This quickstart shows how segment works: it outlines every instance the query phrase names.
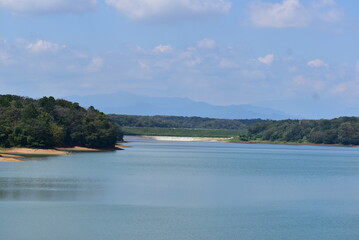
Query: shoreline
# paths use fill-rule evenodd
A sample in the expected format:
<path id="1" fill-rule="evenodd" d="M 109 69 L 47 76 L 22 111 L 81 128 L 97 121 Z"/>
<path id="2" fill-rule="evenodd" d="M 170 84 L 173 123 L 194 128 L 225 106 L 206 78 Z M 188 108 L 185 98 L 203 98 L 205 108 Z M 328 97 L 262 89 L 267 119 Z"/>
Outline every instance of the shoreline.
<path id="1" fill-rule="evenodd" d="M 355 145 L 351 145 L 335 144 L 325 144 L 307 143 L 302 143 L 286 142 L 288 143 L 282 142 L 264 142 L 246 141 L 227 141 L 230 143 L 234 143 L 251 144 L 262 144 L 279 145 L 295 145 L 312 146 L 324 146 L 341 147 L 359 147 L 359 146 Z"/>
<path id="2" fill-rule="evenodd" d="M 119 146 L 121 145 L 115 145 L 117 146 L 106 148 L 92 148 L 76 146 L 72 147 L 63 147 L 55 148 L 56 150 L 64 152 L 96 152 L 111 151 L 124 150 Z M 122 147 L 124 147 L 123 145 Z"/>
<path id="3" fill-rule="evenodd" d="M 0 162 L 24 162 L 24 160 L 19 159 L 20 157 L 16 155 L 4 154 L 0 154 Z"/>
<path id="4" fill-rule="evenodd" d="M 201 137 L 187 137 L 167 136 L 150 136 L 140 135 L 142 136 L 136 135 L 137 136 L 131 135 L 128 135 L 124 136 L 124 138 L 129 141 L 138 140 L 148 140 L 167 141 L 171 141 L 190 142 L 225 142 L 231 138 L 221 138 Z"/>
<path id="5" fill-rule="evenodd" d="M 69 152 L 54 150 L 56 149 L 41 149 L 21 148 L 10 148 L 6 149 L 0 149 L 0 161 L 1 163 L 8 162 L 8 163 L 15 162 L 26 162 L 26 161 L 22 159 L 27 156 L 55 156 L 66 155 L 70 154 Z"/>
<path id="6" fill-rule="evenodd" d="M 186 137 L 164 136 L 156 136 L 136 135 L 126 135 L 125 138 L 130 141 L 137 140 L 147 140 L 168 141 L 172 141 L 193 142 L 217 142 L 232 143 L 253 144 L 261 144 L 282 145 L 294 145 L 313 146 L 346 147 L 359 147 L 359 146 L 354 145 L 332 144 L 322 144 L 308 143 L 282 142 L 267 142 L 245 141 L 230 141 L 231 138 L 199 137 Z"/>
<path id="7" fill-rule="evenodd" d="M 98 148 L 100 149 L 75 146 L 76 147 L 69 147 L 50 149 L 44 149 L 22 148 L 15 148 L 0 149 L 0 163 L 7 162 L 27 162 L 22 158 L 26 157 L 37 156 L 58 156 L 69 155 L 75 152 L 96 152 L 111 151 L 124 150 L 119 147 L 127 147 L 122 145 L 118 145 L 108 148 Z"/>
<path id="8" fill-rule="evenodd" d="M 24 148 L 9 148 L 7 149 L 0 149 L 0 155 L 3 154 L 22 155 L 63 155 L 68 155 L 69 153 L 64 151 L 60 151 L 55 149 L 42 149 Z"/>

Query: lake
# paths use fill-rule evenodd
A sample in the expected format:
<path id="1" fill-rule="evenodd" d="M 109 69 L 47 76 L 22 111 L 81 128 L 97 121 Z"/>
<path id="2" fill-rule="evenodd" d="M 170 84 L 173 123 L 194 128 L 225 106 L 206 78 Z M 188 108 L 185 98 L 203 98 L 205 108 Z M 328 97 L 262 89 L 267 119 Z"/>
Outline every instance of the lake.
<path id="1" fill-rule="evenodd" d="M 0 239 L 9 240 L 99 240 L 104 239 L 145 240 L 198 240 L 226 239 L 254 240 L 305 239 L 348 240 L 359 239 L 359 148 L 278 145 L 190 142 L 172 142 L 147 140 L 128 142 L 131 147 L 124 151 L 91 153 L 80 153 L 64 156 L 31 158 L 25 163 L 0 163 Z"/>

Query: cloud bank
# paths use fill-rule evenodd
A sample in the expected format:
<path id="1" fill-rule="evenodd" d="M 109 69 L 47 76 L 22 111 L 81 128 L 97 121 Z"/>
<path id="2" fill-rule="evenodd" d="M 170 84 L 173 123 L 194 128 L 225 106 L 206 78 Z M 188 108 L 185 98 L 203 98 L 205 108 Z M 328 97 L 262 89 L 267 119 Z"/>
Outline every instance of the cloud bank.
<path id="1" fill-rule="evenodd" d="M 78 13 L 91 11 L 95 9 L 97 2 L 97 0 L 47 0 L 0 0 L 0 9 L 5 9 L 15 14 L 25 15 L 32 14 L 38 14 L 59 13 Z"/>
<path id="2" fill-rule="evenodd" d="M 306 64 L 309 66 L 314 68 L 325 67 L 329 65 L 322 60 L 320 59 L 315 59 L 310 61 Z"/>
<path id="3" fill-rule="evenodd" d="M 274 59 L 274 55 L 273 54 L 269 54 L 263 57 L 259 57 L 257 60 L 262 63 L 267 65 L 271 65 L 273 63 Z"/>
<path id="4" fill-rule="evenodd" d="M 334 0 L 322 0 L 316 1 L 306 7 L 300 0 L 283 0 L 282 2 L 272 3 L 257 1 L 249 4 L 248 11 L 249 23 L 255 27 L 270 28 L 292 28 L 305 27 L 312 23 L 323 22 L 331 23 L 340 21 L 343 17 L 343 13 Z"/>
<path id="5" fill-rule="evenodd" d="M 109 93 L 117 90 L 134 91 L 146 95 L 177 96 L 188 97 L 200 101 L 212 101 L 217 104 L 229 104 L 235 102 L 247 103 L 269 99 L 284 98 L 293 98 L 306 96 L 337 97 L 356 99 L 359 87 L 357 62 L 341 65 L 334 62 L 329 65 L 320 59 L 305 61 L 298 59 L 289 60 L 279 54 L 263 54 L 260 58 L 254 54 L 248 56 L 240 47 L 230 46 L 223 46 L 212 39 L 200 38 L 190 45 L 177 47 L 159 42 L 151 47 L 124 47 L 117 51 L 95 55 L 63 44 L 44 40 L 29 41 L 24 39 L 13 41 L 0 40 L 0 84 L 2 92 L 22 91 L 25 96 L 28 89 L 34 89 L 32 93 L 62 96 L 76 94 Z M 18 85 L 22 86 L 20 91 Z"/>
<path id="6" fill-rule="evenodd" d="M 41 40 L 37 40 L 36 42 L 30 43 L 26 46 L 28 50 L 34 53 L 49 52 L 56 52 L 60 50 L 65 48 L 67 46 L 61 45 L 47 41 Z"/>
<path id="7" fill-rule="evenodd" d="M 231 3 L 226 0 L 106 0 L 107 4 L 115 8 L 119 12 L 131 19 L 141 21 L 153 21 L 174 20 L 190 18 L 197 18 L 223 15 L 228 13 L 231 7 Z"/>

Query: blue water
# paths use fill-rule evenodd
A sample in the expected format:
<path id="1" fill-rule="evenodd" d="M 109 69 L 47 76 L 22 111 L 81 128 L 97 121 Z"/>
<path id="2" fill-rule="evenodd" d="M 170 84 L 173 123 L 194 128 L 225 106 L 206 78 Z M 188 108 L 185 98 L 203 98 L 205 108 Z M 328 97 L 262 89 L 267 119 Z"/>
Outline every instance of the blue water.
<path id="1" fill-rule="evenodd" d="M 202 240 L 226 239 L 257 240 L 303 239 L 354 240 L 359 238 L 359 148 L 302 146 L 184 142 L 130 141 L 132 148 L 128 148 L 124 151 L 96 153 L 81 153 L 65 156 L 31 158 L 25 163 L 0 163 L 0 240 L 58 240 L 90 240 L 113 239 L 138 240 L 143 239 L 156 240 L 175 239 L 181 240 L 198 239 Z"/>

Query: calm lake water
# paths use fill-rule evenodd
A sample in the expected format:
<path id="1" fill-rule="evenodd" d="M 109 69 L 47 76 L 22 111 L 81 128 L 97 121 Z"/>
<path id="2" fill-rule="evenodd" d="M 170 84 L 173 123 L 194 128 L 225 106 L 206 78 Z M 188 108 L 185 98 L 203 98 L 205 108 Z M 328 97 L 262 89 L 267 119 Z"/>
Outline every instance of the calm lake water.
<path id="1" fill-rule="evenodd" d="M 359 239 L 359 148 L 273 145 L 183 142 L 165 142 L 148 140 L 128 143 L 133 147 L 122 151 L 102 153 L 81 153 L 65 156 L 34 158 L 25 163 L 0 163 L 0 240 L 6 240 L 122 240 L 217 240 L 221 239 L 226 240 L 294 240 L 299 239 L 354 240 Z"/>

